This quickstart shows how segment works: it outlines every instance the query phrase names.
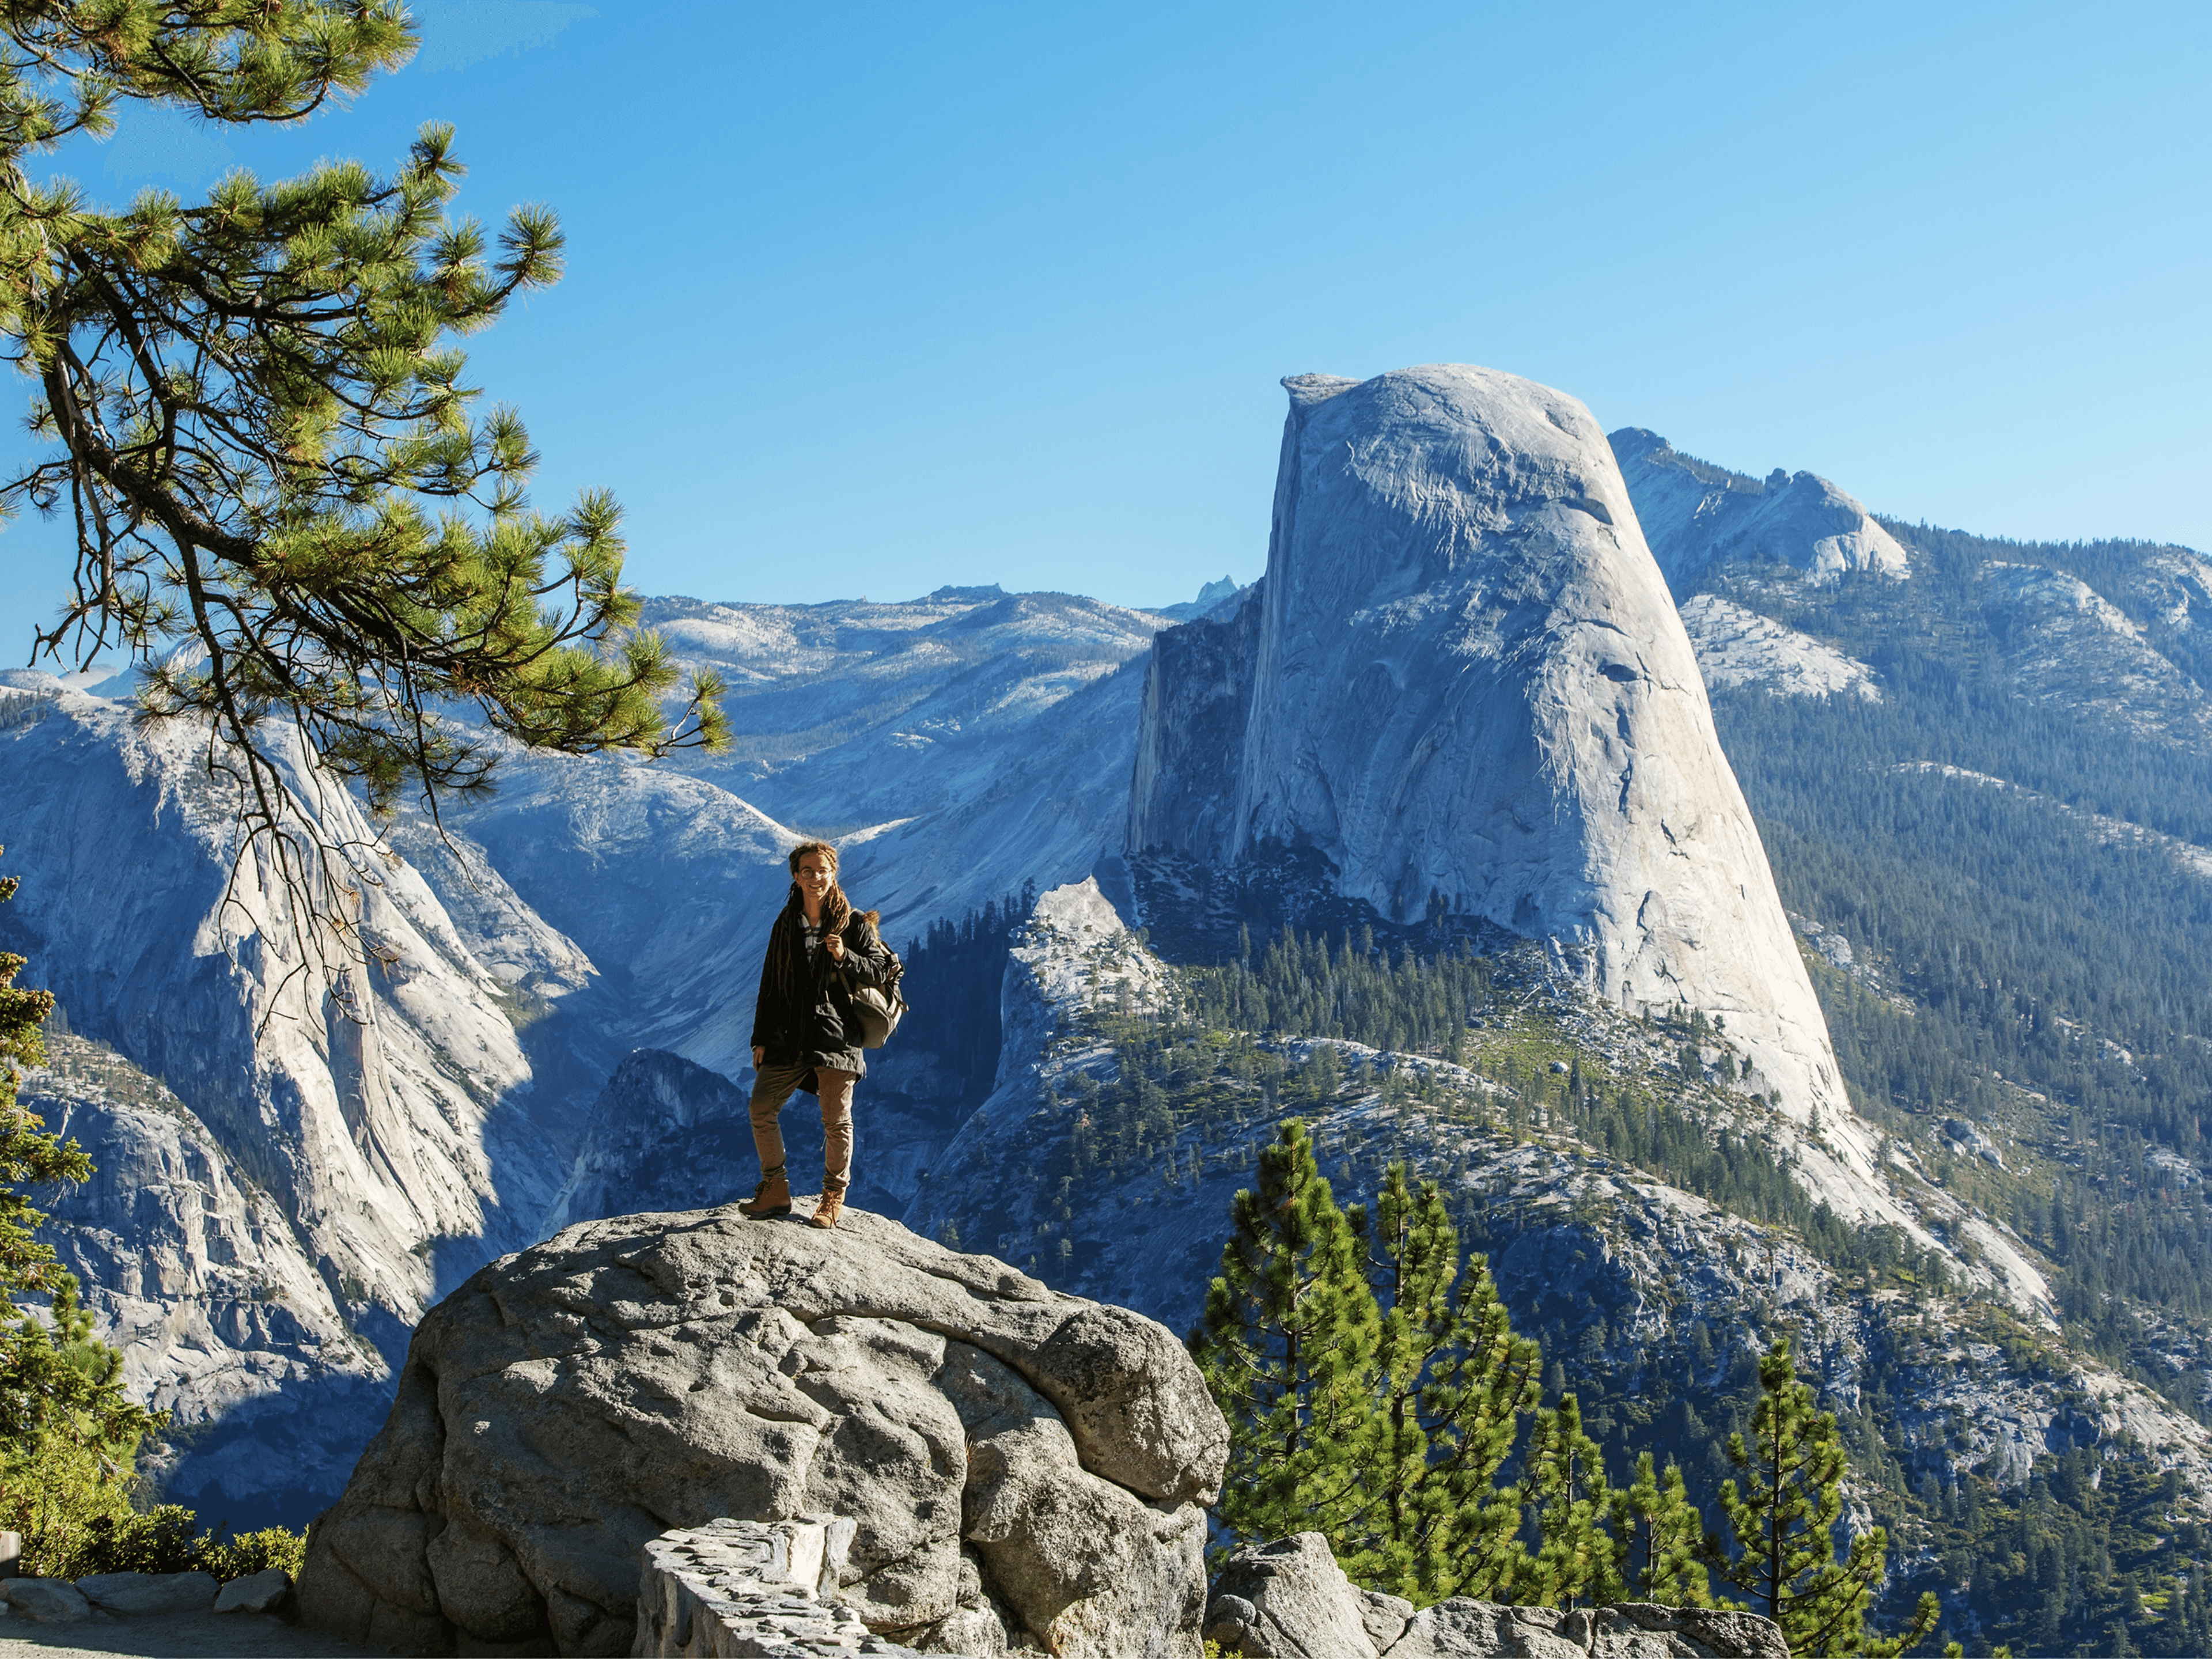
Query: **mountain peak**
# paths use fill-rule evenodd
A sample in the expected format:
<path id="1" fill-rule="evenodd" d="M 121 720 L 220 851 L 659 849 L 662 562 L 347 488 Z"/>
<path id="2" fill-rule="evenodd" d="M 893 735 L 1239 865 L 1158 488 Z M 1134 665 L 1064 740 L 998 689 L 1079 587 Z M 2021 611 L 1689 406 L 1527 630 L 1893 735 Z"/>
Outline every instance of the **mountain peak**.
<path id="1" fill-rule="evenodd" d="M 1313 392 L 1317 376 L 1291 382 L 1267 568 L 1255 604 L 1160 635 L 1147 687 L 1127 837 L 1133 852 L 1163 847 L 1216 868 L 1296 861 L 1391 924 L 1443 913 L 1549 940 L 1593 987 L 1630 1009 L 1690 1006 L 1724 1015 L 1790 1117 L 1849 1121 L 1826 1030 L 1742 796 L 1716 735 L 1697 664 L 1601 429 L 1578 400 L 1526 379 L 1472 366 L 1431 364 Z M 1854 1124 L 1833 1203 L 1846 1214 L 1877 1212 L 1887 1202 Z"/>

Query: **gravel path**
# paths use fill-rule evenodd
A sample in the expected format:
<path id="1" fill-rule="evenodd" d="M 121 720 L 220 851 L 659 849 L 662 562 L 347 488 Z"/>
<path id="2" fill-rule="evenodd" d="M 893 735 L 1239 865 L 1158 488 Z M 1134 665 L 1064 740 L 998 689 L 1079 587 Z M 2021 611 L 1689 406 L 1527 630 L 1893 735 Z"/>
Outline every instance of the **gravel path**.
<path id="1" fill-rule="evenodd" d="M 0 1617 L 0 1659 L 362 1659 L 370 1650 L 264 1615 L 208 1613 L 122 1619 L 96 1617 L 92 1622 L 49 1626 L 10 1613 Z"/>

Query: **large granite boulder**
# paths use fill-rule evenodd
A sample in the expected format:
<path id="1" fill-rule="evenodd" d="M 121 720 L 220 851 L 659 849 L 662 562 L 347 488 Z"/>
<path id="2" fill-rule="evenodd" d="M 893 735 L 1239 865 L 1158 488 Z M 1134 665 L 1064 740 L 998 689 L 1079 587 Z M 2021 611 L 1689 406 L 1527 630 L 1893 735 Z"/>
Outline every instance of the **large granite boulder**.
<path id="1" fill-rule="evenodd" d="M 1248 1659 L 1790 1659 L 1779 1626 L 1753 1613 L 1636 1603 L 1564 1611 L 1454 1598 L 1416 1612 L 1408 1602 L 1354 1586 L 1339 1568 L 1321 1534 L 1309 1533 L 1241 1550 L 1228 1562 L 1212 1590 L 1203 1632 L 1224 1654 Z"/>
<path id="2" fill-rule="evenodd" d="M 631 1652 L 643 1547 L 665 1531 L 716 1521 L 851 1520 L 854 1530 L 833 1595 L 875 1632 L 924 1651 L 976 1650 L 978 1608 L 990 1609 L 1010 1647 L 1030 1644 L 1068 1659 L 1196 1659 L 1204 1601 L 1204 1506 L 1216 1494 L 1227 1431 L 1180 1344 L 1142 1316 L 1056 1293 L 989 1257 L 956 1254 L 862 1211 L 830 1232 L 789 1220 L 750 1221 L 732 1207 L 587 1223 L 483 1269 L 431 1311 L 416 1332 L 389 1421 L 362 1457 L 343 1498 L 314 1526 L 297 1601 L 307 1622 L 377 1646 L 430 1654 L 480 1644 L 546 1643 L 564 1655 Z"/>

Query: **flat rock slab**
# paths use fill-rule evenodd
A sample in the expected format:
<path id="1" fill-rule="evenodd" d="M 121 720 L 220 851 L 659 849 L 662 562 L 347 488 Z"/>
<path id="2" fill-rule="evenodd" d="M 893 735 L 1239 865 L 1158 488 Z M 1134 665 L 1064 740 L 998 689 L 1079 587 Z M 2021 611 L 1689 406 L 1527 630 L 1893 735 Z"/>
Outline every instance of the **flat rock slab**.
<path id="1" fill-rule="evenodd" d="M 1752 1613 L 1634 1603 L 1562 1613 L 1559 1609 L 1507 1606 L 1455 1598 L 1414 1613 L 1401 1637 L 1387 1650 L 1388 1659 L 1790 1659 L 1778 1626 Z"/>
<path id="2" fill-rule="evenodd" d="M 212 1611 L 221 1589 L 217 1580 L 204 1571 L 169 1574 L 118 1572 L 88 1576 L 75 1581 L 75 1587 L 88 1601 L 106 1612 L 125 1617 Z"/>
<path id="3" fill-rule="evenodd" d="M 1517 1607 L 1456 1597 L 1415 1612 L 1407 1601 L 1351 1585 L 1318 1533 L 1307 1533 L 1237 1551 L 1216 1582 L 1204 1632 L 1225 1654 L 1249 1659 L 1790 1659 L 1779 1626 L 1749 1613 L 1626 1603 L 1592 1610 Z"/>

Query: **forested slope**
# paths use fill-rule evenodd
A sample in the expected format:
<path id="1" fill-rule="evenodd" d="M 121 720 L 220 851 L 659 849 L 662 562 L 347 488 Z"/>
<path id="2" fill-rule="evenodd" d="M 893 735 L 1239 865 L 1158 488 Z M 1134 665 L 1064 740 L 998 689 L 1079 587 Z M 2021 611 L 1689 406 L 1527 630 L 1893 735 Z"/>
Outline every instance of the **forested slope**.
<path id="1" fill-rule="evenodd" d="M 1839 1058 L 1862 1111 L 1899 1130 L 1948 1117 L 1975 1122 L 2005 1146 L 2005 1166 L 1978 1159 L 1973 1194 L 2049 1255 L 2070 1336 L 2121 1362 L 2199 1417 L 2205 1411 L 2207 1284 L 2212 1280 L 2212 1211 L 2206 1206 L 2204 1115 L 2212 1086 L 2212 747 L 2193 722 L 2203 643 L 2186 601 L 2201 562 L 2182 550 L 2126 544 L 2029 547 L 1893 525 L 1917 559 L 1911 580 L 1850 580 L 1824 592 L 1755 566 L 1715 573 L 1715 587 L 1877 667 L 1883 700 L 1784 698 L 1747 689 L 1715 696 L 1716 714 L 1791 911 L 1849 940 L 1852 969 L 1819 976 Z M 2099 586 L 2069 610 L 2024 615 L 1991 569 Z"/>

